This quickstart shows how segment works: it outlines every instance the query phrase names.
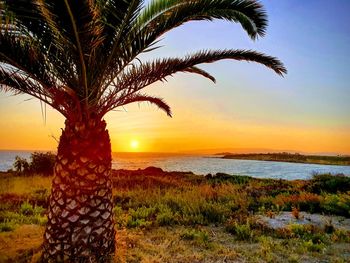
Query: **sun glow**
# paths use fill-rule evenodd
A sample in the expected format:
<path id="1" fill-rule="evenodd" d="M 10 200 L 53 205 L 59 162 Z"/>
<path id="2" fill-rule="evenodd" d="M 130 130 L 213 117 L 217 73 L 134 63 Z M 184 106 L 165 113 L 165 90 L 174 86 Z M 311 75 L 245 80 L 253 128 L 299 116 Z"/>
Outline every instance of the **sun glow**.
<path id="1" fill-rule="evenodd" d="M 133 140 L 130 142 L 130 146 L 133 150 L 137 150 L 139 146 L 139 142 L 137 140 Z"/>

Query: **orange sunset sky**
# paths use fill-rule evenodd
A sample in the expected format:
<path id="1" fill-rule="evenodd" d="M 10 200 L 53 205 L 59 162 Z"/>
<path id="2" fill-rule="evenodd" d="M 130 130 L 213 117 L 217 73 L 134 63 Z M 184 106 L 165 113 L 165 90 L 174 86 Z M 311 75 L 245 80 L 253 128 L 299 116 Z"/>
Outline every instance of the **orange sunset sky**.
<path id="1" fill-rule="evenodd" d="M 195 22 L 185 25 L 166 35 L 160 44 L 164 47 L 142 57 L 146 60 L 166 56 L 182 56 L 194 51 L 207 48 L 244 48 L 257 50 L 277 57 L 284 62 L 289 71 L 287 76 L 282 78 L 258 64 L 227 61 L 201 66 L 215 76 L 217 80 L 216 84 L 194 75 L 179 73 L 164 83 L 159 82 L 145 89 L 149 94 L 163 97 L 172 106 L 173 118 L 168 117 L 158 109 L 148 104 L 137 104 L 109 113 L 106 117 L 111 138 L 113 151 L 174 152 L 209 152 L 241 150 L 260 151 L 264 149 L 275 151 L 293 151 L 314 153 L 350 154 L 350 81 L 348 65 L 350 65 L 350 34 L 348 13 L 350 6 L 348 2 L 329 3 L 330 1 L 275 1 L 263 1 L 270 19 L 267 36 L 252 42 L 239 26 L 224 22 Z M 64 118 L 50 108 L 46 108 L 46 117 L 42 115 L 40 102 L 25 96 L 13 96 L 9 93 L 0 93 L 0 149 L 55 150 L 64 122 Z"/>

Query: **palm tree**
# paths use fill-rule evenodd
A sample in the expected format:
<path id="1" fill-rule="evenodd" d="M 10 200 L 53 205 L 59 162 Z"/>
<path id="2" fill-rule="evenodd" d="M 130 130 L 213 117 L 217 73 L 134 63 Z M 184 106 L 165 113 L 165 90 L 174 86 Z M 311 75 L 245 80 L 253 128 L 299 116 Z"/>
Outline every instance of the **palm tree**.
<path id="1" fill-rule="evenodd" d="M 146 5 L 143 0 L 2 0 L 0 12 L 0 90 L 33 96 L 60 112 L 66 119 L 58 147 L 48 211 L 48 222 L 44 236 L 43 253 L 42 257 L 44 261 L 105 262 L 115 250 L 115 234 L 112 210 L 111 159 L 111 148 L 109 136 L 103 116 L 113 109 L 135 102 L 151 102 L 171 116 L 170 107 L 162 99 L 142 93 L 142 89 L 177 72 L 185 72 L 198 74 L 215 82 L 215 78 L 205 71 L 197 67 L 198 64 L 209 63 L 224 59 L 250 61 L 259 63 L 273 70 L 280 76 L 287 72 L 282 63 L 273 57 L 249 50 L 205 50 L 180 58 L 163 58 L 140 62 L 139 55 L 156 49 L 159 39 L 164 33 L 189 21 L 222 19 L 239 23 L 252 39 L 265 35 L 267 23 L 266 14 L 261 4 L 254 0 L 154 0 Z"/>

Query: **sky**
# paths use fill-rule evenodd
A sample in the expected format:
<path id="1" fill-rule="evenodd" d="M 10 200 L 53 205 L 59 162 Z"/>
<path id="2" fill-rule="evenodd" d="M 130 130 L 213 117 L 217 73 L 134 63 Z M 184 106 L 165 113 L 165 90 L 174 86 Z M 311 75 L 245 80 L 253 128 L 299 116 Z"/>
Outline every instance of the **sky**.
<path id="1" fill-rule="evenodd" d="M 350 1 L 346 0 L 327 1 L 323 0 L 310 0 L 306 1 L 292 0 L 262 0 L 269 17 L 269 24 L 266 36 L 255 41 L 251 40 L 238 24 L 221 21 L 209 22 L 190 22 L 166 34 L 160 44 L 163 47 L 142 57 L 146 60 L 161 57 L 182 56 L 203 49 L 222 49 L 227 48 L 252 49 L 278 57 L 288 69 L 288 74 L 282 79 L 272 71 L 258 64 L 227 60 L 211 64 L 199 65 L 217 78 L 216 84 L 197 75 L 182 73 L 176 74 L 166 82 L 158 82 L 145 89 L 147 93 L 164 98 L 172 106 L 173 118 L 168 117 L 155 107 L 146 103 L 133 105 L 108 113 L 105 118 L 108 124 L 113 151 L 178 152 L 255 151 L 292 151 L 310 153 L 350 154 L 350 72 L 349 68 L 350 62 Z M 8 93 L 0 93 L 0 149 L 56 150 L 64 122 L 64 118 L 50 108 L 46 107 L 46 119 L 42 114 L 40 102 L 25 96 L 13 96 Z"/>

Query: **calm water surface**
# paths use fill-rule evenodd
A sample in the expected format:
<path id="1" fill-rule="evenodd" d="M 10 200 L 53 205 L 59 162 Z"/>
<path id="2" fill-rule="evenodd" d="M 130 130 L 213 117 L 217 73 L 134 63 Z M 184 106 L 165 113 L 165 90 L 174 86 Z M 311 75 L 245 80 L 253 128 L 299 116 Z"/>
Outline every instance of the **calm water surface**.
<path id="1" fill-rule="evenodd" d="M 241 175 L 247 175 L 259 178 L 279 178 L 291 180 L 294 179 L 306 179 L 311 177 L 315 173 L 342 173 L 350 176 L 350 166 L 319 165 L 313 164 L 305 164 L 261 161 L 224 159 L 216 158 L 218 156 L 203 156 L 167 154 L 151 154 L 113 153 L 113 161 L 112 165 L 114 169 L 130 169 L 134 170 L 151 166 L 159 167 L 166 171 L 191 171 L 197 174 L 205 175 L 209 173 L 214 174 L 218 172 Z M 16 151 L 0 151 L 0 170 L 5 171 L 11 168 L 16 155 L 29 159 L 30 152 Z"/>
<path id="2" fill-rule="evenodd" d="M 214 174 L 218 172 L 240 175 L 247 175 L 259 178 L 279 178 L 291 180 L 296 179 L 306 179 L 311 177 L 315 173 L 342 173 L 350 176 L 350 166 L 321 165 L 277 162 L 246 160 L 223 159 L 212 156 L 171 155 L 157 156 L 145 155 L 141 157 L 134 157 L 130 154 L 130 156 L 114 154 L 113 157 L 113 168 L 118 169 L 132 169 L 145 168 L 149 166 L 159 167 L 166 171 L 191 171 L 197 174 L 205 175 L 209 173 Z"/>

